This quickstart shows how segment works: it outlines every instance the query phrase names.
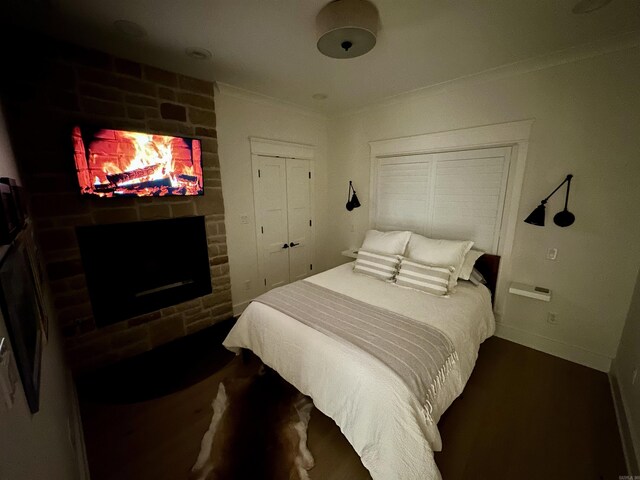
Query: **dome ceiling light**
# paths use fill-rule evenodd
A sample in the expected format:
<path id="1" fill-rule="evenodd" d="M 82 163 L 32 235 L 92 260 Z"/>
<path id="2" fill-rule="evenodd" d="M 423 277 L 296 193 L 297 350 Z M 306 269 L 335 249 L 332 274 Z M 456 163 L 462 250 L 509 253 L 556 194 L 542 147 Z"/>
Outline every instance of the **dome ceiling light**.
<path id="1" fill-rule="evenodd" d="M 319 51 L 328 57 L 341 59 L 358 57 L 368 52 L 375 46 L 379 20 L 377 8 L 369 0 L 335 0 L 321 9 L 316 18 L 316 23 L 318 36 L 317 45 Z"/>

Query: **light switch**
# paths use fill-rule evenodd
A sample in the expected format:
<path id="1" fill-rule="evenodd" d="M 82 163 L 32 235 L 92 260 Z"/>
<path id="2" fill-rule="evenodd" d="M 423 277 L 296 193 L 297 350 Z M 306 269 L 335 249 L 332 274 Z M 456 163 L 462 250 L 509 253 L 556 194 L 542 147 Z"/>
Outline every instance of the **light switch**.
<path id="1" fill-rule="evenodd" d="M 554 261 L 557 259 L 557 255 L 558 251 L 557 248 L 550 248 L 547 250 L 546 259 Z"/>

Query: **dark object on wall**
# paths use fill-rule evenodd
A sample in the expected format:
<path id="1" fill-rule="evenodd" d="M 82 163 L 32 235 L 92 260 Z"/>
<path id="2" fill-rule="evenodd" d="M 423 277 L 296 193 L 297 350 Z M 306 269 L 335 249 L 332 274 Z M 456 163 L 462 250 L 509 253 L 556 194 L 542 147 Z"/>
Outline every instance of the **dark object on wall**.
<path id="1" fill-rule="evenodd" d="M 0 183 L 7 185 L 10 187 L 14 205 L 18 228 L 22 228 L 24 224 L 27 216 L 26 207 L 26 201 L 24 193 L 23 188 L 17 184 L 16 180 L 8 177 L 0 177 Z"/>
<path id="2" fill-rule="evenodd" d="M 75 126 L 72 135 L 76 171 L 82 194 L 104 197 L 185 196 L 204 195 L 202 166 L 201 143 L 198 139 L 157 134 Z"/>
<path id="3" fill-rule="evenodd" d="M 37 294 L 28 255 L 24 244 L 17 240 L 4 258 L 0 267 L 0 304 L 10 338 L 12 347 L 28 404 L 31 412 L 36 413 L 39 409 L 40 373 L 42 342 L 42 336 L 40 312 L 37 303 Z"/>
<path id="4" fill-rule="evenodd" d="M 565 202 L 565 208 L 554 216 L 554 223 L 561 227 L 566 227 L 571 225 L 575 222 L 575 217 L 572 213 L 568 211 L 568 202 L 571 180 L 573 175 L 569 174 L 565 179 L 551 194 L 541 201 L 540 205 L 536 207 L 533 211 L 524 221 L 532 225 L 540 226 L 544 226 L 545 222 L 545 205 L 550 198 L 567 182 L 567 188 Z"/>
<path id="5" fill-rule="evenodd" d="M 349 181 L 348 202 L 347 200 L 346 207 L 347 211 L 351 211 L 356 208 L 360 207 L 361 205 L 352 184 L 352 181 Z"/>
<path id="6" fill-rule="evenodd" d="M 19 230 L 19 225 L 14 198 L 10 186 L 2 183 L 0 183 L 0 244 L 7 244 L 11 242 Z"/>
<path id="7" fill-rule="evenodd" d="M 478 258 L 474 266 L 482 275 L 486 281 L 486 287 L 491 291 L 492 305 L 495 301 L 495 296 L 500 263 L 501 257 L 499 256 L 485 253 L 485 254 Z"/>
<path id="8" fill-rule="evenodd" d="M 96 325 L 102 327 L 139 315 L 150 312 L 208 294 L 212 291 L 207 242 L 204 216 L 195 216 L 164 220 L 77 227 L 76 230 Z"/>

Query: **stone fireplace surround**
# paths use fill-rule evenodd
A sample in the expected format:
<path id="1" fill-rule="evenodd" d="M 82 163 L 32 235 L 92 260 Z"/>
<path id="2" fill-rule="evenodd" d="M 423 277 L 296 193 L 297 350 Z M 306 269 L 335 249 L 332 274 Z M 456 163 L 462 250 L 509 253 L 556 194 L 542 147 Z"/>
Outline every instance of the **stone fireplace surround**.
<path id="1" fill-rule="evenodd" d="M 30 200 L 30 209 L 53 297 L 58 324 L 66 338 L 68 358 L 74 371 L 84 371 L 144 352 L 177 338 L 190 334 L 232 316 L 232 309 L 220 171 L 217 149 L 216 121 L 212 83 L 133 62 L 47 38 L 39 38 L 40 56 L 33 59 L 33 50 L 29 51 L 30 62 L 25 64 L 22 52 L 15 50 L 17 64 L 24 65 L 1 80 L 2 94 L 13 147 Z M 213 293 L 205 296 L 98 329 L 94 320 L 75 231 L 76 226 L 183 217 L 192 215 L 205 215 L 210 270 Z M 80 122 L 109 128 L 194 137 L 201 139 L 205 195 L 201 197 L 127 198 L 108 199 L 80 197 L 71 147 L 71 128 Z M 4 63 L 10 66 L 13 59 L 7 58 Z"/>

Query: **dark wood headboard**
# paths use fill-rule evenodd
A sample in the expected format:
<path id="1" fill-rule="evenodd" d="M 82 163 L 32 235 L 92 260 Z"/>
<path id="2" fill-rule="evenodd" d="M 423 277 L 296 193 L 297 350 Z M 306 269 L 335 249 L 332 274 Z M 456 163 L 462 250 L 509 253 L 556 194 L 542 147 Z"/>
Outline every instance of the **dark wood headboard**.
<path id="1" fill-rule="evenodd" d="M 487 283 L 486 286 L 491 291 L 492 297 L 492 304 L 494 302 L 499 267 L 501 256 L 489 254 L 485 254 L 477 259 L 474 267 L 483 275 Z"/>

